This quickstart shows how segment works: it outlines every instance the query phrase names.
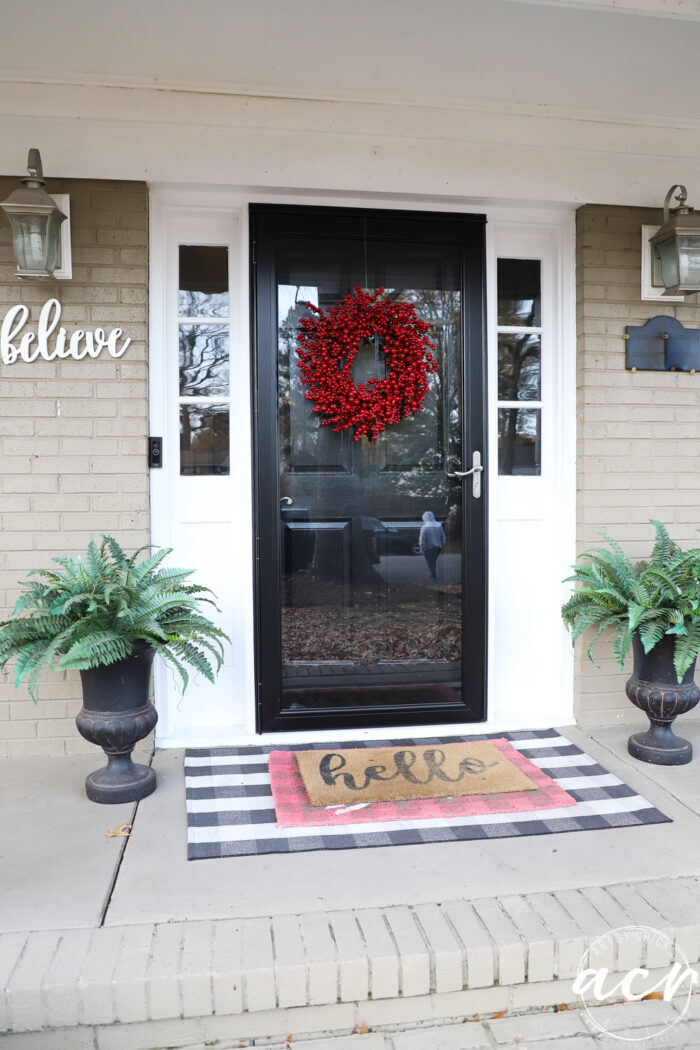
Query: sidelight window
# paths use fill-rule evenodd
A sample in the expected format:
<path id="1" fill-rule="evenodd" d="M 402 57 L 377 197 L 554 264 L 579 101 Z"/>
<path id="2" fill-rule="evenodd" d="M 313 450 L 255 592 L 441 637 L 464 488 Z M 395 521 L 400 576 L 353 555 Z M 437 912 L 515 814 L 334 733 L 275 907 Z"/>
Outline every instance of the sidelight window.
<path id="1" fill-rule="evenodd" d="M 230 380 L 229 371 L 230 337 L 228 251 L 226 247 L 182 244 L 179 248 L 178 322 L 179 370 L 180 475 L 228 475 L 230 471 Z"/>
<path id="2" fill-rule="evenodd" d="M 539 260 L 499 258 L 497 270 L 498 323 L 498 469 L 500 475 L 541 475 L 542 409 L 541 343 L 542 339 L 541 310 L 541 264 Z"/>

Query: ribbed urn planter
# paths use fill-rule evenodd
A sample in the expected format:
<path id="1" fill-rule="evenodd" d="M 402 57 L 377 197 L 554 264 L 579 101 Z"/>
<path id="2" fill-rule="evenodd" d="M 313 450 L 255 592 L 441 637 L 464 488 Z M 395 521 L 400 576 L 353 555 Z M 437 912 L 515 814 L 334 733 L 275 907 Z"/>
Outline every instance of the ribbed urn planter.
<path id="1" fill-rule="evenodd" d="M 678 683 L 673 661 L 675 638 L 665 635 L 646 655 L 639 636 L 635 635 L 633 639 L 634 666 L 632 675 L 626 683 L 627 697 L 649 716 L 649 730 L 631 735 L 628 742 L 628 752 L 635 758 L 652 764 L 677 765 L 690 763 L 693 753 L 692 743 L 674 735 L 671 726 L 676 717 L 693 709 L 700 699 L 700 690 L 694 681 L 695 659 L 680 684 Z"/>
<path id="2" fill-rule="evenodd" d="M 151 767 L 132 762 L 131 754 L 136 743 L 147 736 L 157 723 L 158 715 L 149 698 L 151 672 L 155 651 L 145 643 L 135 642 L 130 656 L 112 664 L 80 671 L 84 704 L 76 719 L 78 730 L 85 739 L 102 747 L 108 759 L 106 766 L 88 775 L 85 784 L 87 797 L 95 802 L 113 804 L 136 801 L 150 795 L 156 789 L 156 773 Z"/>

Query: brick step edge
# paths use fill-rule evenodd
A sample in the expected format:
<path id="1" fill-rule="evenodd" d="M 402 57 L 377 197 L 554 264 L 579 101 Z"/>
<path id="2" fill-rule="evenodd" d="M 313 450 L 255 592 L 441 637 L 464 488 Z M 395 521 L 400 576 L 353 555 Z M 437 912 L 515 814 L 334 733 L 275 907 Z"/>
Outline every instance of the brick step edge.
<path id="1" fill-rule="evenodd" d="M 191 1021 L 200 1043 L 233 1026 L 242 1039 L 293 1033 L 292 1022 L 298 1032 L 344 1032 L 361 1025 L 403 1023 L 577 1005 L 572 983 L 587 947 L 603 937 L 596 962 L 619 974 L 637 966 L 664 967 L 655 932 L 665 934 L 692 965 L 700 959 L 700 879 L 682 878 L 466 901 L 239 919 L 206 920 L 0 934 L 0 1033 L 19 1033 L 75 1030 L 81 1038 L 70 1046 L 80 1050 L 84 1036 L 101 1028 L 148 1025 L 152 1041 L 156 1029 Z M 648 940 L 633 938 L 614 943 L 607 935 L 614 929 L 641 925 L 649 931 Z"/>

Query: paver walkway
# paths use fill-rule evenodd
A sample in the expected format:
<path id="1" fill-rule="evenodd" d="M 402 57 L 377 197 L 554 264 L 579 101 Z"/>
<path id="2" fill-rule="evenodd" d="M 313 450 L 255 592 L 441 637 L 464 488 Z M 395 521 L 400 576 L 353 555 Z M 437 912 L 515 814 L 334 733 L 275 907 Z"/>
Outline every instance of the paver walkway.
<path id="1" fill-rule="evenodd" d="M 267 1050 L 556 1050 L 604 1050 L 672 1048 L 676 1050 L 696 1050 L 700 1045 L 700 997 L 696 997 L 684 1013 L 675 1003 L 652 1001 L 595 1008 L 588 1013 L 582 1010 L 539 1013 L 442 1025 L 361 1033 L 297 1040 L 291 1037 L 283 1043 L 269 1043 L 266 1038 L 252 1041 L 224 1041 L 177 1044 L 179 1050 L 232 1050 L 236 1048 L 263 1047 Z M 3 1050 L 30 1050 L 29 1045 L 22 1042 L 14 1043 L 11 1036 Z"/>
<path id="2" fill-rule="evenodd" d="M 696 1050 L 700 1047 L 700 1000 L 693 999 L 683 1017 L 677 1004 L 654 1001 L 595 1008 L 588 1014 L 582 1010 L 540 1013 L 475 1022 L 423 1027 L 389 1032 L 375 1032 L 266 1045 L 269 1050 L 555 1050 L 595 1050 L 599 1048 L 670 1048 Z M 257 1045 L 236 1043 L 229 1046 Z M 610 1034 L 602 1034 L 600 1027 Z M 200 1050 L 199 1046 L 186 1049 Z M 221 1046 L 218 1050 L 230 1050 Z"/>

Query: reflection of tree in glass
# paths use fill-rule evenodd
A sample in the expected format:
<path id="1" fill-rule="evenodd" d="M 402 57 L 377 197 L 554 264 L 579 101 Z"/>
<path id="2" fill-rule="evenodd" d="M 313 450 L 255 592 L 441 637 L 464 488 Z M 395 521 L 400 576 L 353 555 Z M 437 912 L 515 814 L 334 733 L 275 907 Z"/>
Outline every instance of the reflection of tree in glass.
<path id="1" fill-rule="evenodd" d="M 507 333 L 501 333 L 498 338 L 498 396 L 500 401 L 533 400 L 540 400 L 540 335 Z"/>
<path id="2" fill-rule="evenodd" d="M 180 325 L 179 336 L 180 394 L 186 396 L 206 396 L 227 394 L 229 377 L 229 349 L 228 330 L 226 326 Z"/>
<path id="3" fill-rule="evenodd" d="M 498 324 L 503 326 L 514 325 L 529 327 L 539 327 L 539 298 L 511 299 L 506 299 L 499 297 L 498 306 Z"/>
<path id="4" fill-rule="evenodd" d="M 498 396 L 501 401 L 539 400 L 541 396 L 540 335 L 503 333 L 499 337 L 498 370 Z M 499 473 L 505 475 L 516 473 L 534 473 L 540 468 L 535 462 L 539 411 L 530 412 L 514 409 L 499 409 Z M 539 325 L 539 298 L 499 302 L 499 323 L 534 327 Z M 520 459 L 522 460 L 522 446 L 530 446 L 531 454 L 526 456 L 527 462 L 516 463 L 518 445 L 521 449 Z"/>
<path id="5" fill-rule="evenodd" d="M 443 473 L 446 464 L 459 465 L 461 460 L 461 294 L 455 290 L 411 289 L 395 293 L 396 298 L 409 300 L 415 304 L 418 315 L 433 325 L 429 335 L 435 346 L 434 355 L 438 362 L 438 372 L 429 376 L 430 390 L 426 398 L 423 411 L 391 428 L 385 436 L 387 469 L 401 471 L 395 486 L 406 497 L 437 498 L 438 507 L 447 497 L 449 488 Z M 439 482 L 434 475 L 439 472 Z"/>
<path id="6" fill-rule="evenodd" d="M 303 448 L 296 447 L 294 451 L 298 454 L 306 450 L 307 443 L 314 444 L 320 422 L 313 414 L 309 405 L 309 419 L 305 426 L 295 435 L 291 435 L 291 402 L 293 397 L 297 403 L 303 396 L 296 356 L 297 339 L 301 330 L 299 322 L 302 317 L 308 316 L 308 311 L 305 305 L 306 299 L 300 300 L 301 286 L 297 286 L 295 300 L 284 319 L 280 319 L 278 335 L 278 421 L 280 440 L 281 471 L 287 472 L 291 469 L 292 447 L 292 440 L 303 443 Z"/>
<path id="7" fill-rule="evenodd" d="M 419 519 L 426 507 L 432 508 L 444 524 L 448 541 L 458 541 L 461 535 L 461 503 L 454 500 L 454 491 L 444 472 L 447 466 L 460 466 L 462 461 L 461 406 L 461 294 L 458 290 L 408 289 L 390 293 L 392 297 L 413 302 L 419 316 L 433 325 L 429 335 L 435 346 L 434 356 L 438 362 L 438 372 L 429 376 L 430 390 L 426 398 L 423 411 L 394 426 L 381 437 L 386 447 L 386 469 L 394 472 L 393 491 L 402 497 L 406 519 Z"/>
<path id="8" fill-rule="evenodd" d="M 189 317 L 224 317 L 228 315 L 229 303 L 228 291 L 216 292 L 210 292 L 179 289 L 179 315 Z"/>

